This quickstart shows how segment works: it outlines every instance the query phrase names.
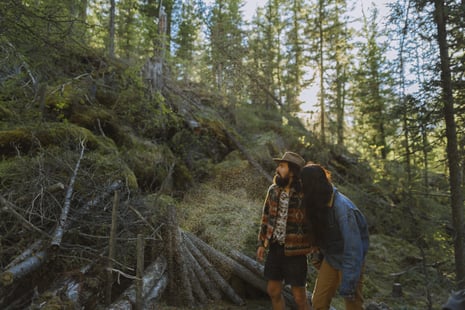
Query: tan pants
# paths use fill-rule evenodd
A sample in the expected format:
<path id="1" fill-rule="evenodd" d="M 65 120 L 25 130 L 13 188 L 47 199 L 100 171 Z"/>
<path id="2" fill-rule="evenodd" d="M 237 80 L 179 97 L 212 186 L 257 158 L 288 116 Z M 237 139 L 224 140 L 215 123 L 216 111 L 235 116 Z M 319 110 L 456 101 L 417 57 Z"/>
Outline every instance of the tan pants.
<path id="1" fill-rule="evenodd" d="M 318 276 L 315 285 L 312 298 L 312 305 L 314 310 L 329 310 L 332 298 L 334 297 L 341 282 L 342 276 L 342 272 L 333 268 L 324 259 L 318 272 Z M 345 310 L 359 310 L 363 309 L 363 298 L 362 293 L 363 275 L 363 270 L 357 288 L 354 300 L 345 299 Z"/>

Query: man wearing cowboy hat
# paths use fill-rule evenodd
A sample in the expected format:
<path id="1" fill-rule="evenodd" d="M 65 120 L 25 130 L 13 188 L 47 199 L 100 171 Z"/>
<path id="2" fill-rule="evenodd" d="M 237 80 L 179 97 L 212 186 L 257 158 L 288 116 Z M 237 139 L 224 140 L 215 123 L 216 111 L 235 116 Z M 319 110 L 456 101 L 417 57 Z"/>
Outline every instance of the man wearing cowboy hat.
<path id="1" fill-rule="evenodd" d="M 311 241 L 307 217 L 302 204 L 302 197 L 300 181 L 300 170 L 305 164 L 305 160 L 299 155 L 293 152 L 287 152 L 280 158 L 272 159 L 278 164 L 272 185 L 269 187 L 263 208 L 258 238 L 257 261 L 264 261 L 265 251 L 268 251 L 264 271 L 264 276 L 268 280 L 267 291 L 271 299 L 273 309 L 285 310 L 285 301 L 282 295 L 283 282 L 290 285 L 293 296 L 298 310 L 309 310 L 310 308 L 307 300 L 306 291 L 307 260 L 306 255 L 311 251 Z"/>

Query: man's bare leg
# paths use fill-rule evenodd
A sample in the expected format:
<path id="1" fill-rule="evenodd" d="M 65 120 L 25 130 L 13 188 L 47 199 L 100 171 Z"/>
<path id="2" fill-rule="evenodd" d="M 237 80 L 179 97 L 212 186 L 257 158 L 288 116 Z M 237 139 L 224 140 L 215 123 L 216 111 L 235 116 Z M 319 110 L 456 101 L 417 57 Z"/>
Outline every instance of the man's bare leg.
<path id="1" fill-rule="evenodd" d="M 307 299 L 306 289 L 307 288 L 303 287 L 292 286 L 291 289 L 294 299 L 296 303 L 297 307 L 298 310 L 309 310 L 311 309 Z"/>
<path id="2" fill-rule="evenodd" d="M 270 280 L 269 279 L 267 286 L 267 291 L 269 296 L 270 296 L 272 304 L 272 309 L 275 310 L 285 310 L 285 301 L 282 295 L 282 287 L 283 289 L 282 281 Z"/>

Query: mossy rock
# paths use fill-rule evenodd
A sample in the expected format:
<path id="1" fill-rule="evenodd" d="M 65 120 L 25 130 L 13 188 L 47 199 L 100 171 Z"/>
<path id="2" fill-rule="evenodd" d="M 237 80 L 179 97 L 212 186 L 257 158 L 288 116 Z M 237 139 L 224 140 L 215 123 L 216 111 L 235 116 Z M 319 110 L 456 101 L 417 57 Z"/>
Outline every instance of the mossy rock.
<path id="1" fill-rule="evenodd" d="M 134 172 L 128 164 L 123 158 L 119 152 L 116 151 L 111 153 L 93 152 L 87 153 L 84 158 L 81 169 L 84 169 L 92 173 L 95 177 L 95 182 L 104 184 L 109 181 L 113 182 L 119 180 L 123 181 L 128 188 L 132 190 L 136 190 L 139 189 L 138 180 Z M 88 186 L 84 180 L 83 186 Z M 77 183 L 79 186 L 80 182 Z"/>
<path id="2" fill-rule="evenodd" d="M 96 149 L 99 144 L 95 136 L 88 130 L 84 128 L 75 126 L 71 124 L 55 123 L 48 123 L 48 125 L 24 127 L 18 127 L 10 130 L 0 131 L 0 155 L 8 157 L 23 154 L 21 155 L 37 152 L 38 149 L 53 145 L 59 145 L 65 147 L 78 148 L 81 140 L 85 142 L 86 148 L 91 149 Z"/>
<path id="3" fill-rule="evenodd" d="M 156 144 L 146 141 L 135 139 L 133 141 L 133 147 L 124 151 L 123 156 L 125 161 L 133 172 L 137 179 L 137 182 L 142 190 L 149 191 L 157 190 L 163 184 L 167 185 L 173 181 L 166 178 L 172 178 L 171 171 L 172 167 L 174 167 L 176 160 L 170 149 L 163 145 Z"/>
<path id="4" fill-rule="evenodd" d="M 124 125 L 120 123 L 116 115 L 110 111 L 99 106 L 88 106 L 80 105 L 73 109 L 73 112 L 69 119 L 70 122 L 79 126 L 86 128 L 91 131 L 96 135 L 100 135 L 111 138 L 118 146 L 131 146 L 131 140 L 128 136 L 129 131 Z"/>

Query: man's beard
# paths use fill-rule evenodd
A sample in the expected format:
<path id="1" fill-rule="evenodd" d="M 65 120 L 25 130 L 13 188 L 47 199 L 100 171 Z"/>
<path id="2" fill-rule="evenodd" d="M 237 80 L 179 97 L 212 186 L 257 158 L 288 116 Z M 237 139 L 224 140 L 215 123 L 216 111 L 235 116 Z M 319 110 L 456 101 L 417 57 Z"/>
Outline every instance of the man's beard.
<path id="1" fill-rule="evenodd" d="M 288 177 L 284 178 L 282 177 L 278 174 L 275 175 L 275 179 L 276 185 L 278 185 L 280 187 L 286 187 L 289 183 L 290 179 Z"/>

